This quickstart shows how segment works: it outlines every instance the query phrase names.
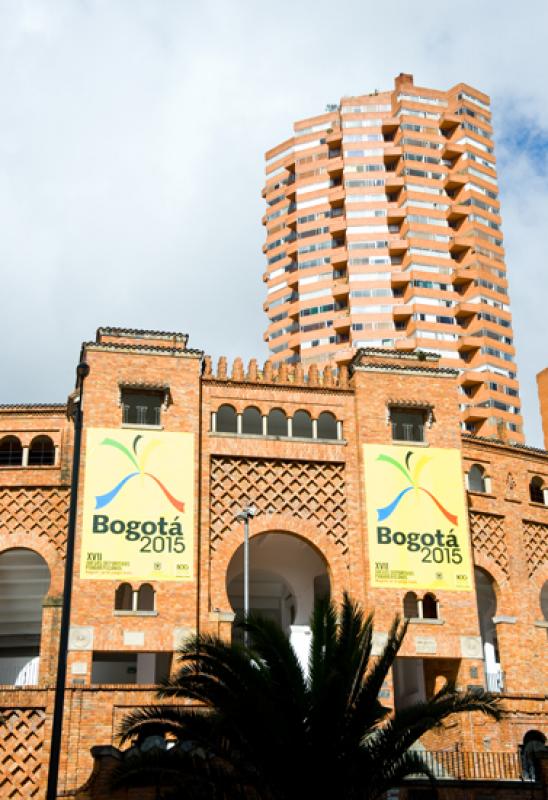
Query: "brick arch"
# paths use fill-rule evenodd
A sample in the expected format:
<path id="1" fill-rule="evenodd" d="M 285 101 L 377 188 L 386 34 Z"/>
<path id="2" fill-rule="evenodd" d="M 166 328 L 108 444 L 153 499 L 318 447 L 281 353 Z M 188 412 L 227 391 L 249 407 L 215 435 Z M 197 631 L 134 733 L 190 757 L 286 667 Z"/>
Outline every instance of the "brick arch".
<path id="1" fill-rule="evenodd" d="M 332 597 L 341 596 L 344 589 L 344 578 L 347 568 L 346 562 L 336 545 L 313 525 L 305 520 L 299 520 L 288 514 L 271 514 L 266 518 L 261 515 L 250 521 L 250 540 L 262 534 L 273 533 L 282 533 L 292 535 L 305 541 L 320 554 L 325 563 L 330 582 Z M 212 589 L 210 597 L 210 607 L 224 610 L 232 610 L 226 589 L 226 575 L 230 562 L 243 541 L 243 523 L 235 523 L 211 556 L 210 567 L 211 583 Z"/>
<path id="2" fill-rule="evenodd" d="M 30 540 L 29 533 L 18 532 L 9 534 L 9 539 L 0 540 L 0 555 L 5 552 L 15 549 L 23 549 L 35 552 L 43 558 L 47 565 L 50 572 L 51 580 L 49 591 L 47 596 L 55 596 L 61 594 L 63 590 L 64 576 L 64 559 L 61 559 L 57 550 L 52 543 L 44 538 L 35 537 Z"/>
<path id="3" fill-rule="evenodd" d="M 535 619 L 540 619 L 541 608 L 540 603 L 541 591 L 544 585 L 548 580 L 548 563 L 541 566 L 530 580 L 530 582 L 535 591 L 534 608 Z"/>
<path id="4" fill-rule="evenodd" d="M 481 553 L 474 552 L 474 556 L 473 567 L 479 567 L 489 574 L 493 581 L 493 587 L 497 602 L 497 614 L 513 613 L 512 607 L 506 609 L 506 605 L 511 599 L 508 595 L 509 581 L 502 569 L 492 560 Z"/>

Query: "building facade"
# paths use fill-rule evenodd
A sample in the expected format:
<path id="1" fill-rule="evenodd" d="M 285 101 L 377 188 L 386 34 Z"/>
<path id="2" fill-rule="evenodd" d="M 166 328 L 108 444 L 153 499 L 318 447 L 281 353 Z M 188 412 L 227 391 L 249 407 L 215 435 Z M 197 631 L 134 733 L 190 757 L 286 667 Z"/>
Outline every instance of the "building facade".
<path id="1" fill-rule="evenodd" d="M 543 432 L 545 449 L 548 449 L 548 368 L 546 368 L 537 374 L 537 381 L 539 401 Z"/>
<path id="2" fill-rule="evenodd" d="M 242 613 L 243 529 L 235 514 L 251 502 L 259 509 L 250 529 L 251 607 L 280 621 L 305 662 L 313 600 L 328 593 L 337 600 L 345 590 L 375 613 L 377 654 L 396 612 L 410 618 L 408 636 L 382 697 L 399 707 L 432 694 L 447 677 L 460 686 L 486 686 L 503 695 L 509 713 L 501 725 L 470 714 L 422 742 L 429 751 L 504 754 L 502 779 L 522 780 L 519 748 L 527 738 L 546 736 L 548 593 L 548 453 L 460 431 L 460 374 L 432 354 L 360 348 L 348 366 L 265 364 L 219 361 L 216 368 L 180 334 L 104 328 L 80 352 L 90 369 L 81 390 L 70 396 L 68 406 L 0 406 L 0 671 L 0 794 L 4 797 L 42 797 L 46 777 L 61 606 L 73 438 L 67 413 L 82 396 L 84 423 L 60 786 L 60 796 L 85 798 L 93 763 L 91 747 L 117 744 L 118 724 L 131 709 L 155 701 L 155 683 L 176 668 L 174 654 L 185 637 L 196 630 L 231 637 L 234 620 Z"/>
<path id="3" fill-rule="evenodd" d="M 266 296 L 264 307 L 270 321 L 264 336 L 275 363 L 348 362 L 359 347 L 383 347 L 441 353 L 444 365 L 460 368 L 459 402 L 463 431 L 523 443 L 521 414 L 504 252 L 489 97 L 474 88 L 461 83 L 447 91 L 415 86 L 411 75 L 400 74 L 393 90 L 342 98 L 339 104 L 327 106 L 325 113 L 295 123 L 292 136 L 266 152 L 265 214 Z"/>

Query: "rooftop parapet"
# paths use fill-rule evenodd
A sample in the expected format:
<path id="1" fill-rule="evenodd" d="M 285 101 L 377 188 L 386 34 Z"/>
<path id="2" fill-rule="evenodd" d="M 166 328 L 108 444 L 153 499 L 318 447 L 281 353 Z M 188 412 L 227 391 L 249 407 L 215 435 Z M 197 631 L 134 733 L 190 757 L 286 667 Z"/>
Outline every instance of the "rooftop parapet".
<path id="1" fill-rule="evenodd" d="M 290 365 L 283 363 L 278 367 L 274 367 L 271 361 L 266 361 L 263 367 L 259 367 L 256 359 L 250 359 L 246 370 L 241 358 L 235 358 L 230 369 L 226 357 L 222 356 L 218 359 L 217 370 L 213 369 L 211 357 L 207 355 L 204 360 L 203 376 L 205 380 L 267 385 L 281 385 L 340 390 L 350 390 L 350 386 L 348 369 L 344 364 L 337 369 L 325 365 L 321 370 L 315 363 L 305 367 L 301 364 Z"/>

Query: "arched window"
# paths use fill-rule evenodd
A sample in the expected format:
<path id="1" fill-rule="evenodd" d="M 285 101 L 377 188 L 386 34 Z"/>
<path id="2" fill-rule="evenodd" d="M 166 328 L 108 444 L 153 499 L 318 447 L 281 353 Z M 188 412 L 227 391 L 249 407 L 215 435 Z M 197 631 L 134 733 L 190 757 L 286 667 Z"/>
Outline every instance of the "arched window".
<path id="1" fill-rule="evenodd" d="M 262 416 L 259 410 L 254 407 L 249 407 L 244 410 L 242 418 L 242 433 L 247 434 L 262 435 Z"/>
<path id="2" fill-rule="evenodd" d="M 417 595 L 413 592 L 407 592 L 403 600 L 403 611 L 404 617 L 408 619 L 415 618 L 419 617 Z"/>
<path id="3" fill-rule="evenodd" d="M 292 434 L 294 437 L 307 438 L 312 438 L 313 433 L 312 420 L 310 415 L 307 411 L 299 410 L 293 415 L 292 422 Z"/>
<path id="4" fill-rule="evenodd" d="M 5 436 L 0 442 L 0 466 L 20 466 L 22 463 L 23 449 L 20 440 L 14 436 Z"/>
<path id="5" fill-rule="evenodd" d="M 237 418 L 235 409 L 230 405 L 224 404 L 219 407 L 216 418 L 216 432 L 237 433 Z"/>
<path id="6" fill-rule="evenodd" d="M 317 427 L 317 436 L 321 439 L 338 439 L 337 424 L 335 416 L 329 412 L 323 412 L 318 416 Z"/>
<path id="7" fill-rule="evenodd" d="M 422 602 L 422 617 L 425 619 L 438 619 L 438 608 L 437 601 L 434 595 L 430 593 L 424 595 Z"/>
<path id="8" fill-rule="evenodd" d="M 47 436 L 38 436 L 32 440 L 29 450 L 28 462 L 29 466 L 39 466 L 54 465 L 55 461 L 55 448 L 52 440 Z"/>
<path id="9" fill-rule="evenodd" d="M 141 585 L 138 591 L 137 606 L 137 610 L 144 611 L 154 611 L 155 599 L 155 593 L 153 588 L 150 584 L 146 583 Z"/>
<path id="10" fill-rule="evenodd" d="M 486 482 L 484 469 L 480 465 L 474 464 L 470 469 L 468 475 L 468 491 L 484 493 L 486 492 Z"/>
<path id="11" fill-rule="evenodd" d="M 132 586 L 128 583 L 122 583 L 116 588 L 115 595 L 115 610 L 129 611 L 133 610 L 133 593 Z"/>
<path id="12" fill-rule="evenodd" d="M 541 776 L 541 770 L 537 754 L 541 751 L 545 750 L 546 744 L 546 737 L 541 731 L 535 730 L 530 730 L 524 736 L 522 744 L 520 748 L 523 772 L 523 777 L 527 780 L 539 780 Z"/>
<path id="13" fill-rule="evenodd" d="M 545 504 L 545 492 L 543 484 L 543 479 L 538 476 L 534 476 L 531 480 L 529 486 L 529 492 L 531 501 L 538 503 Z"/>
<path id="14" fill-rule="evenodd" d="M 287 417 L 284 411 L 280 409 L 273 409 L 268 413 L 267 430 L 268 435 L 279 436 L 284 437 L 288 435 Z"/>
<path id="15" fill-rule="evenodd" d="M 0 553 L 0 636 L 0 684 L 9 684 L 23 686 L 37 684 L 39 679 L 43 600 L 50 586 L 50 571 L 42 556 L 32 550 L 23 548 L 14 548 Z"/>
<path id="16" fill-rule="evenodd" d="M 496 625 L 493 621 L 497 611 L 497 597 L 495 589 L 496 585 L 494 580 L 488 572 L 478 567 L 474 567 L 474 573 L 479 624 L 483 650 L 486 686 L 490 691 L 501 692 L 504 686 L 504 677 L 500 661 Z"/>
<path id="17" fill-rule="evenodd" d="M 540 594 L 540 605 L 544 620 L 548 622 L 548 579 L 543 585 Z"/>

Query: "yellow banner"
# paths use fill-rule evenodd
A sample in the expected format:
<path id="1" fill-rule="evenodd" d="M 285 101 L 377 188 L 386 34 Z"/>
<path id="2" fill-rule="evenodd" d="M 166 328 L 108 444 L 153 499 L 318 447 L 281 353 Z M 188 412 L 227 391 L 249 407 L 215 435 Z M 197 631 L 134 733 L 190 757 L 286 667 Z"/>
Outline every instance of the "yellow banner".
<path id="1" fill-rule="evenodd" d="M 364 445 L 364 474 L 372 587 L 468 590 L 473 587 L 469 546 L 468 525 L 460 453 L 457 449 L 421 448 L 415 447 L 411 446 L 387 445 Z"/>
<path id="2" fill-rule="evenodd" d="M 80 577 L 86 579 L 187 580 L 193 578 L 194 504 L 194 435 L 190 433 L 170 433 L 159 431 L 96 428 L 87 430 Z"/>

